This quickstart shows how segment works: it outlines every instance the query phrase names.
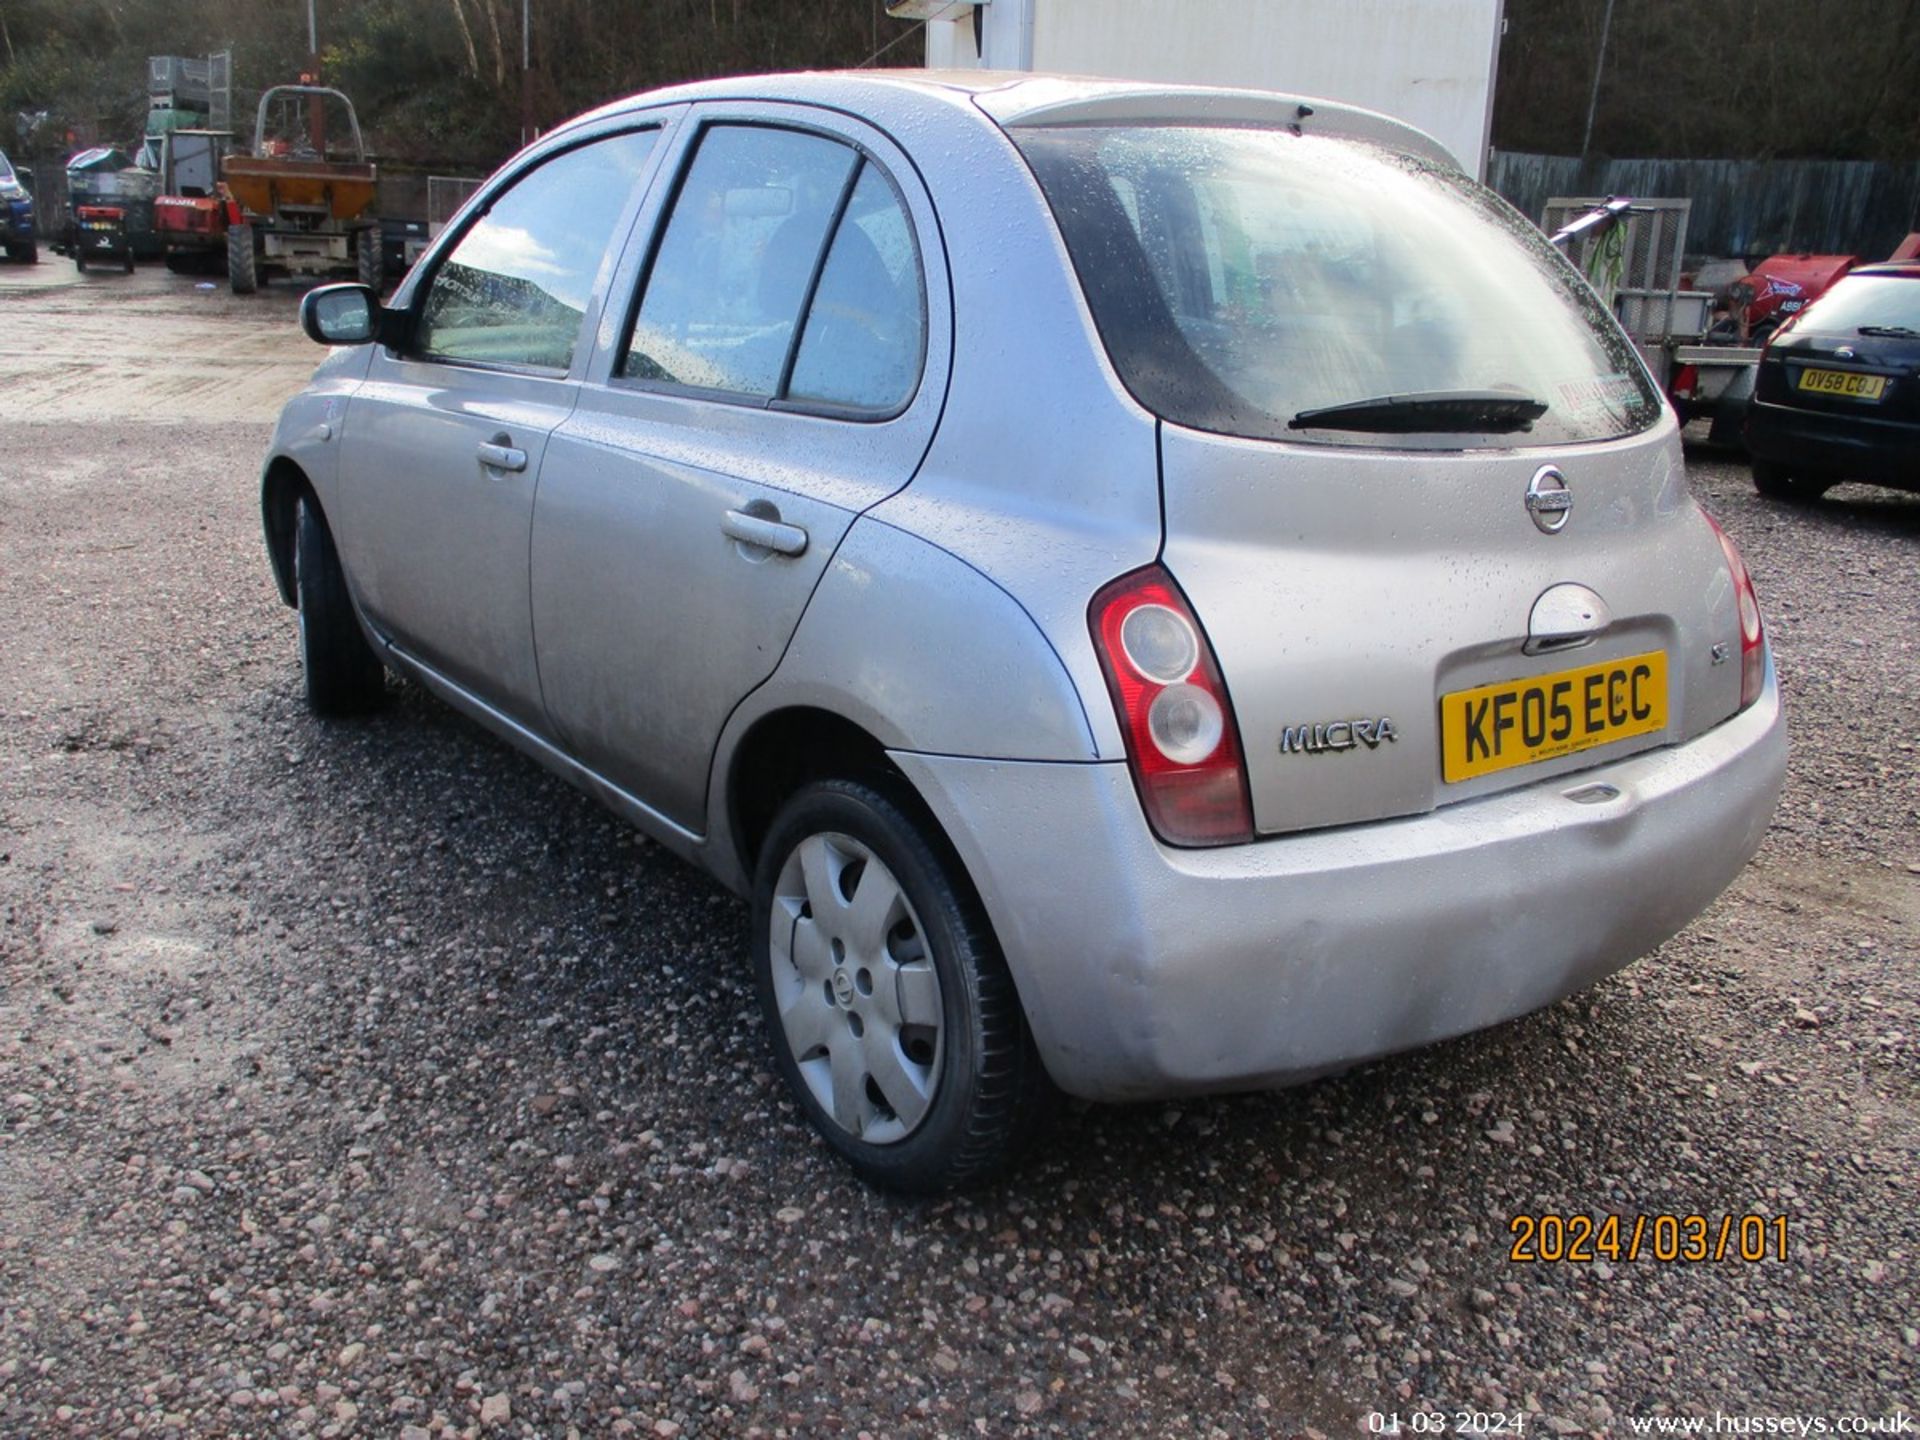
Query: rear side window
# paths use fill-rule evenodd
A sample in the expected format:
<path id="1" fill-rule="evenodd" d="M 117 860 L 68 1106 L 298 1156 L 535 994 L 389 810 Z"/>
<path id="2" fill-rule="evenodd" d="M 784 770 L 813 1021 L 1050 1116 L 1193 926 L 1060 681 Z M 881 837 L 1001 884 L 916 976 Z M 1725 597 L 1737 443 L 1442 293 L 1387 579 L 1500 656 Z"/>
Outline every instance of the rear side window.
<path id="1" fill-rule="evenodd" d="M 1104 344 L 1126 385 L 1146 407 L 1174 422 L 1219 433 L 1311 443 L 1428 448 L 1498 447 L 1608 438 L 1644 430 L 1662 410 L 1631 344 L 1578 276 L 1520 216 L 1459 175 L 1370 144 L 1263 129 L 1181 126 L 1016 128 L 1015 132 L 1059 223 Z"/>
<path id="2" fill-rule="evenodd" d="M 874 415 L 895 413 L 911 398 L 921 370 L 925 324 L 920 261 L 906 212 L 886 175 L 850 145 L 817 134 L 757 126 L 716 126 L 705 132 L 674 203 L 647 278 L 619 371 L 627 379 L 722 393 L 745 400 Z"/>
<path id="3" fill-rule="evenodd" d="M 515 181 L 464 234 L 435 272 L 422 303 L 415 341 L 418 350 L 431 357 L 566 371 L 570 365 L 584 313 L 618 221 L 642 173 L 657 132 L 648 130 L 614 135 L 555 155 Z"/>

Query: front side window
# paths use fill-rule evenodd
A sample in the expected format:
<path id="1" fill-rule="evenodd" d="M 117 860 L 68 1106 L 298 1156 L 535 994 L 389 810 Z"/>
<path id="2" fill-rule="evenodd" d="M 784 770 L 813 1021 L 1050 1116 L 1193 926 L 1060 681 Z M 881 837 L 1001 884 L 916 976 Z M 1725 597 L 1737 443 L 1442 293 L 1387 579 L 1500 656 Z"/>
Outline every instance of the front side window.
<path id="1" fill-rule="evenodd" d="M 570 366 L 586 308 L 617 223 L 640 177 L 657 132 L 646 130 L 618 134 L 557 154 L 514 182 L 465 233 L 435 271 L 423 301 L 415 337 L 417 350 L 431 357 L 565 371 Z"/>
<path id="2" fill-rule="evenodd" d="M 926 322 L 919 257 L 905 210 L 887 176 L 851 146 L 817 134 L 757 126 L 716 126 L 705 132 L 678 195 L 650 269 L 619 372 L 625 378 L 719 392 L 764 404 L 782 402 L 864 412 L 896 412 L 911 396 L 920 372 Z"/>
<path id="3" fill-rule="evenodd" d="M 1147 408 L 1177 423 L 1220 433 L 1312 443 L 1445 448 L 1517 446 L 1610 438 L 1646 429 L 1662 410 L 1630 343 L 1587 288 L 1537 231 L 1483 190 L 1449 171 L 1367 143 L 1265 129 L 1169 126 L 1032 128 L 1013 131 L 1055 213 L 1104 344 L 1123 380 Z"/>

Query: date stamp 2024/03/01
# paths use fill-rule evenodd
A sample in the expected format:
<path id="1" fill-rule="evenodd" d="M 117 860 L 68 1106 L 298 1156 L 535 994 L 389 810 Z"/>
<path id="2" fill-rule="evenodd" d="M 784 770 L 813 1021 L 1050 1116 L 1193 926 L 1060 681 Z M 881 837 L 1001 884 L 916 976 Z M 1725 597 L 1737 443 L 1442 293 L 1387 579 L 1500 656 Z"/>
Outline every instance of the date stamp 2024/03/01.
<path id="1" fill-rule="evenodd" d="M 1786 1261 L 1788 1255 L 1790 1220 L 1786 1215 L 1673 1213 L 1631 1216 L 1541 1213 L 1513 1215 L 1508 1224 L 1512 1243 L 1507 1258 L 1514 1263 L 1585 1263 L 1651 1260 L 1666 1263 Z"/>

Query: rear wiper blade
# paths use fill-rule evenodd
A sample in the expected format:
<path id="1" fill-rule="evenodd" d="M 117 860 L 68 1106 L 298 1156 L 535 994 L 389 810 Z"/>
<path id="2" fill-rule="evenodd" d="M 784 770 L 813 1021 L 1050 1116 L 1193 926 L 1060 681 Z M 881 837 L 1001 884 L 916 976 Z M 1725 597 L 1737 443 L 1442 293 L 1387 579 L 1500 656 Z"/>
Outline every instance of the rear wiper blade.
<path id="1" fill-rule="evenodd" d="M 1544 403 L 1514 390 L 1435 392 L 1383 396 L 1298 412 L 1288 423 L 1288 429 L 1330 429 L 1379 433 L 1429 433 L 1433 432 L 1504 433 L 1527 430 L 1549 407 Z"/>
<path id="2" fill-rule="evenodd" d="M 1863 325 L 1858 328 L 1858 333 L 1864 336 L 1894 338 L 1920 338 L 1920 331 L 1904 325 Z"/>

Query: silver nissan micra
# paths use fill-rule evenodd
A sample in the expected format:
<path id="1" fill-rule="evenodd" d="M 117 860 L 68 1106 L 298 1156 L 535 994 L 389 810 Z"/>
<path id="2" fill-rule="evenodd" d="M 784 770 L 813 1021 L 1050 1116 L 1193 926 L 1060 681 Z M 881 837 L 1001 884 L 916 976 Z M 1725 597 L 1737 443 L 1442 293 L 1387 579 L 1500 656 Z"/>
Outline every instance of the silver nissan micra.
<path id="1" fill-rule="evenodd" d="M 283 414 L 264 470 L 264 528 L 280 595 L 297 608 L 307 698 L 324 715 L 375 705 L 389 668 L 427 687 L 752 900 L 753 963 L 775 1058 L 802 1111 L 867 1180 L 927 1192 L 974 1181 L 1015 1152 L 1052 1089 L 1108 1100 L 1277 1086 L 1520 1015 L 1601 978 L 1674 934 L 1718 894 L 1757 848 L 1783 783 L 1784 726 L 1755 593 L 1737 550 L 1689 498 L 1676 422 L 1621 330 L 1545 239 L 1418 132 L 1373 113 L 1276 95 L 1021 76 L 867 72 L 726 80 L 651 93 L 598 110 L 540 139 L 484 185 L 387 302 L 352 284 L 311 291 L 301 321 L 331 352 Z"/>

